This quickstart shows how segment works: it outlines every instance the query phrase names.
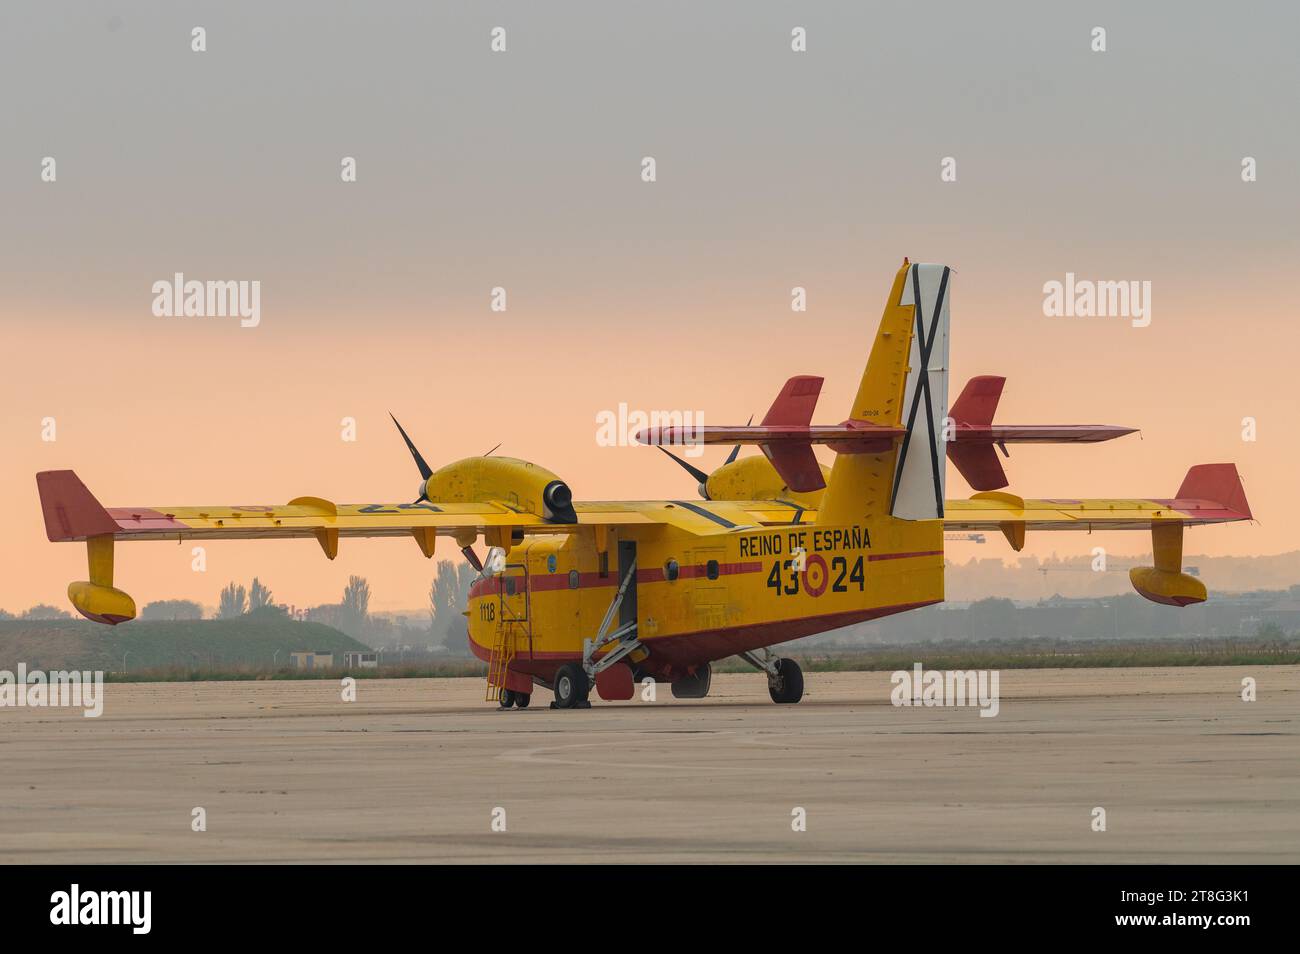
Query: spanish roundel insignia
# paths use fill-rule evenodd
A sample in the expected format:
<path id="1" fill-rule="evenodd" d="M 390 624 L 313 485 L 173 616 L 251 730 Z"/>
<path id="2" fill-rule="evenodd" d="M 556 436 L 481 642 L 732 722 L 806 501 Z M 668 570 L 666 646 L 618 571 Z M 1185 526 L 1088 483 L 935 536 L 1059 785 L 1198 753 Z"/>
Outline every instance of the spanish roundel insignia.
<path id="1" fill-rule="evenodd" d="M 814 597 L 819 597 L 825 590 L 828 578 L 828 573 L 825 561 L 820 555 L 815 554 L 808 557 L 806 567 L 803 576 L 804 589 L 807 594 Z"/>

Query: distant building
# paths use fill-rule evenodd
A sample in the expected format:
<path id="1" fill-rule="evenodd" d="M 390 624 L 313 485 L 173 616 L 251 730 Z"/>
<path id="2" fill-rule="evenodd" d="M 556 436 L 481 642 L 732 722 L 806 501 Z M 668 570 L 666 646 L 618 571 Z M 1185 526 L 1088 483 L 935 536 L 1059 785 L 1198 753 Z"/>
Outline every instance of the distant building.
<path id="1" fill-rule="evenodd" d="M 372 669 L 378 667 L 378 653 L 361 651 L 345 651 L 344 656 L 344 666 L 348 669 Z"/>
<path id="2" fill-rule="evenodd" d="M 302 670 L 328 669 L 334 667 L 333 652 L 296 651 L 290 653 L 290 662 L 293 667 Z"/>

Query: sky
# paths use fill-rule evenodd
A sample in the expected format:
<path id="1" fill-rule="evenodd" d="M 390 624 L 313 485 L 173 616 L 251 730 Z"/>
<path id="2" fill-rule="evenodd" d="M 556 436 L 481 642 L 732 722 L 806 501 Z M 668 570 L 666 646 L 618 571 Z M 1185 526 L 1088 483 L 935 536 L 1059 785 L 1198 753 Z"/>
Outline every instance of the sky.
<path id="1" fill-rule="evenodd" d="M 284 502 L 302 494 L 355 503 L 413 499 L 419 475 L 386 415 L 395 412 L 433 466 L 491 449 L 549 466 L 584 500 L 689 497 L 694 483 L 652 448 L 599 446 L 596 415 L 619 408 L 690 411 L 717 425 L 761 415 L 789 375 L 825 376 L 817 422 L 845 417 L 894 273 L 904 256 L 953 266 L 952 391 L 975 373 L 1007 376 L 1000 423 L 1121 423 L 1143 431 L 1103 446 L 1013 448 L 1009 489 L 1025 496 L 1171 496 L 1192 463 L 1236 461 L 1258 521 L 1191 531 L 1187 553 L 1254 555 L 1294 550 L 1296 320 L 1300 61 L 1293 52 L 1300 12 L 1292 3 L 1255 3 L 1246 17 L 1212 4 L 512 3 L 18 2 L 0 4 L 0 379 L 6 531 L 0 539 L 0 608 L 66 603 L 66 583 L 85 576 L 84 547 L 46 542 L 33 474 L 72 467 L 106 506 Z M 138 601 L 188 597 L 212 606 L 225 582 L 260 576 L 280 600 L 300 607 L 337 599 L 349 573 L 368 577 L 377 610 L 423 607 L 433 569 L 409 543 L 349 540 L 331 564 L 311 541 L 209 544 L 205 572 L 191 570 L 190 544 L 122 544 L 115 581 Z M 155 316 L 153 284 L 180 272 L 190 279 L 261 282 L 260 321 Z M 1151 282 L 1151 322 L 1045 315 L 1045 282 L 1079 279 Z M 1146 535 L 1038 535 L 1027 553 L 1143 552 Z M 952 545 L 955 559 L 993 555 L 993 542 Z M 791 311 L 793 287 L 807 289 L 807 311 Z M 970 493 L 950 467 L 948 497 Z M 710 448 L 696 464 L 720 464 L 726 450 Z M 343 158 L 356 160 L 356 182 L 342 181 Z M 506 311 L 490 309 L 496 287 L 506 289 Z M 356 419 L 356 441 L 342 440 L 344 418 Z M 792 50 L 792 30 L 802 27 L 807 50 Z"/>

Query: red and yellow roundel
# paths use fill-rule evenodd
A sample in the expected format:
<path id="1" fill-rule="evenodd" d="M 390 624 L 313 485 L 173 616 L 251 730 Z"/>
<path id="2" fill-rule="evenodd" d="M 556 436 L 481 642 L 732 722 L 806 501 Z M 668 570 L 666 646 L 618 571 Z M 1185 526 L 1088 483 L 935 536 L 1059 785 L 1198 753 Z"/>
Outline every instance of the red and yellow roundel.
<path id="1" fill-rule="evenodd" d="M 819 597 L 825 590 L 828 580 L 828 570 L 824 559 L 818 554 L 807 557 L 805 569 L 803 575 L 803 584 L 805 592 L 812 597 Z"/>

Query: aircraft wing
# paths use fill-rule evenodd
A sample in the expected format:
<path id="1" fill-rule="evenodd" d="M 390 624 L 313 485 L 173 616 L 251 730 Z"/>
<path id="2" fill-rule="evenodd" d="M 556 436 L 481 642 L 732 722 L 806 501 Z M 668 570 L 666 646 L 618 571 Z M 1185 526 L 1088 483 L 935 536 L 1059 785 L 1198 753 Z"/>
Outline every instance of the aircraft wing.
<path id="1" fill-rule="evenodd" d="M 338 504 L 318 497 L 300 497 L 281 505 L 241 505 L 104 507 L 71 470 L 38 473 L 37 480 L 48 539 L 55 542 L 78 541 L 104 536 L 117 540 L 182 539 L 318 538 L 327 534 L 339 537 L 401 537 L 419 533 L 449 536 L 505 529 L 527 533 L 567 533 L 580 526 L 663 523 L 701 534 L 724 532 L 753 521 L 743 509 L 730 505 L 704 507 L 687 501 L 576 503 L 577 523 L 555 523 L 506 501 L 463 503 L 420 502 L 408 503 Z"/>
<path id="2" fill-rule="evenodd" d="M 1253 517 L 1239 476 L 1234 464 L 1205 464 L 1192 467 L 1173 498 L 1026 499 L 1000 491 L 977 493 L 971 499 L 945 500 L 944 530 L 958 531 L 992 531 L 1018 525 L 1030 530 L 1068 530 L 1149 529 L 1160 523 L 1177 523 L 1188 526 L 1248 520 Z M 801 508 L 791 501 L 747 501 L 739 504 L 758 524 L 815 523 L 818 512 Z"/>
<path id="3" fill-rule="evenodd" d="M 1022 523 L 1030 530 L 1070 530 L 1149 529 L 1156 523 L 1173 521 L 1188 526 L 1250 519 L 1249 513 L 1234 512 L 1214 501 L 1167 499 L 1081 499 L 1077 500 L 1025 499 L 997 492 L 980 493 L 968 500 L 946 501 L 943 522 L 946 530 L 996 530 L 1008 523 Z"/>
<path id="4" fill-rule="evenodd" d="M 1188 526 L 1253 519 L 1235 464 L 1199 464 L 1190 469 L 1173 498 L 1104 499 L 1025 499 L 1003 492 L 976 493 L 970 500 L 951 501 L 946 504 L 945 528 L 955 530 L 992 530 L 1018 523 L 1035 530 L 1147 529 L 1162 523 L 1176 522 Z"/>

